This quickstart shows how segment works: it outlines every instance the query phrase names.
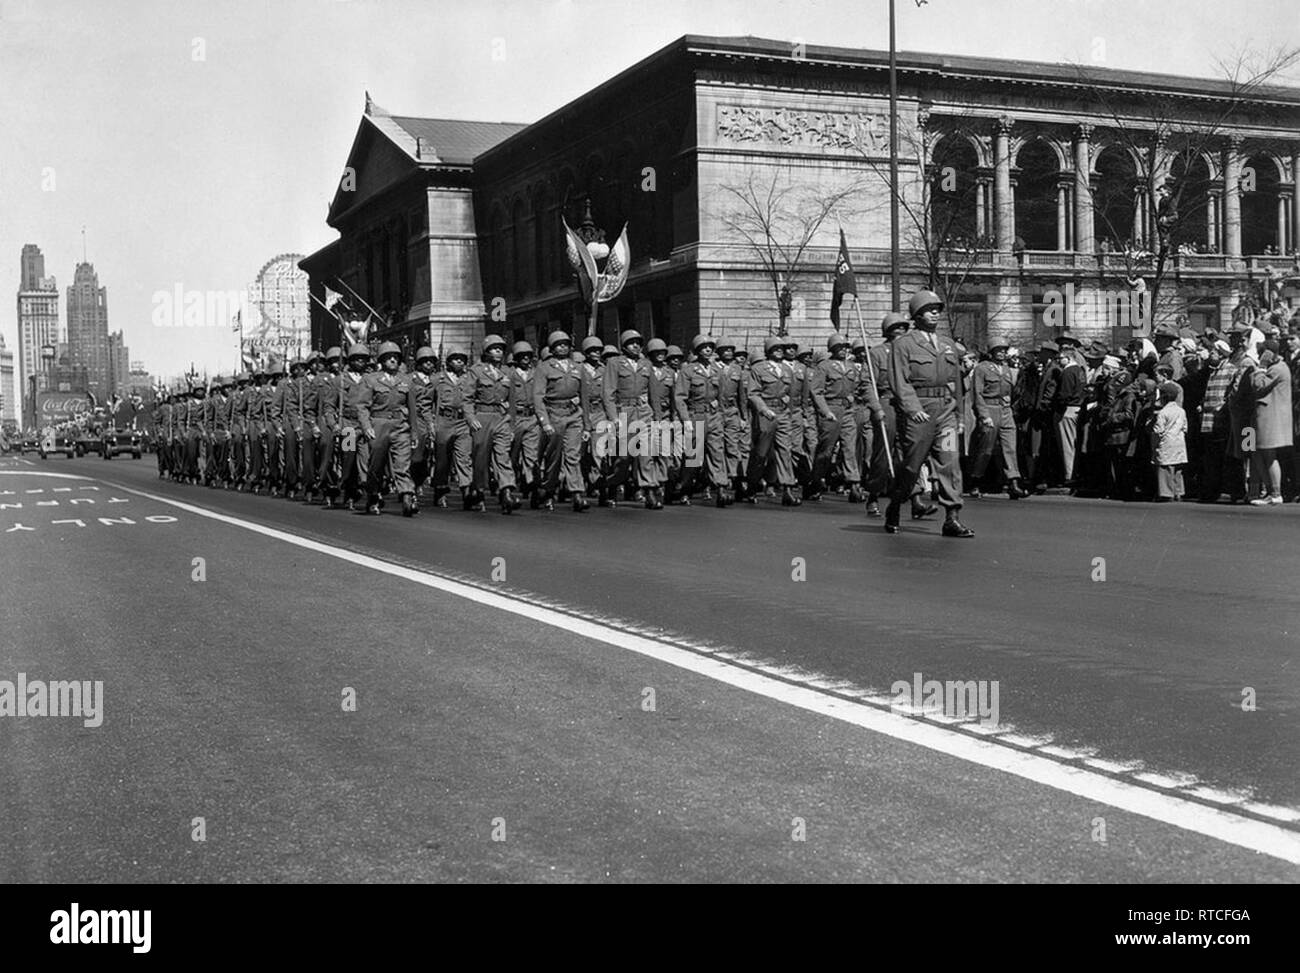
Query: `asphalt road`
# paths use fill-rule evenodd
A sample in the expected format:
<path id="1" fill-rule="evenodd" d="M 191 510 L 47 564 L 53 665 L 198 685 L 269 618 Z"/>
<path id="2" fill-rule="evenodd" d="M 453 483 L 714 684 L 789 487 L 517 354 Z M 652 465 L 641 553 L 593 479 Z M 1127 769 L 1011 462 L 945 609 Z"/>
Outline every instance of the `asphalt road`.
<path id="1" fill-rule="evenodd" d="M 839 499 L 818 505 L 534 512 L 427 511 L 414 520 L 359 515 L 158 481 L 153 461 L 41 460 L 0 460 L 0 567 L 9 584 L 0 617 L 0 677 L 103 680 L 104 723 L 90 729 L 74 718 L 0 718 L 0 879 L 11 881 L 642 881 L 1297 881 L 1300 869 L 1289 861 L 864 728 L 582 635 L 374 569 L 361 556 L 471 584 L 763 674 L 764 678 L 876 703 L 899 679 L 978 680 L 999 686 L 1000 723 L 981 734 L 1015 752 L 1276 830 L 1283 845 L 1300 833 L 1300 688 L 1294 675 L 1298 509 L 1128 505 L 1058 498 L 970 503 L 974 541 L 946 541 L 929 521 L 891 538 Z M 248 529 L 249 523 L 356 554 L 351 561 Z M 346 689 L 356 690 L 355 713 L 340 704 Z M 207 580 L 191 580 L 200 556 Z"/>

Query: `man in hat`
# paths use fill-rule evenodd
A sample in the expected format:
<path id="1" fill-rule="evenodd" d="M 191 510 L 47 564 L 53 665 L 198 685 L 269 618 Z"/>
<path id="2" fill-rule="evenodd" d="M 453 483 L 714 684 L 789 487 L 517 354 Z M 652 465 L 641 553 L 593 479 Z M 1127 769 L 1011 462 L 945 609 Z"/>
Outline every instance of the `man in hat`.
<path id="1" fill-rule="evenodd" d="M 202 425 L 205 393 L 204 387 L 195 385 L 189 391 L 185 405 L 184 436 L 184 456 L 183 479 L 191 484 L 197 485 L 200 478 L 200 456 L 203 444 L 204 430 Z"/>
<path id="2" fill-rule="evenodd" d="M 318 387 L 317 380 L 324 370 L 324 359 L 320 351 L 312 350 L 307 357 L 302 378 L 303 394 L 302 414 L 299 432 L 301 447 L 301 459 L 300 480 L 303 492 L 303 502 L 312 503 L 316 487 L 321 438 L 319 423 Z"/>
<path id="3" fill-rule="evenodd" d="M 676 375 L 667 364 L 668 346 L 662 339 L 652 338 L 646 345 L 646 357 L 649 363 L 649 380 L 648 385 L 650 465 L 653 484 L 646 498 L 647 509 L 661 509 L 665 502 L 677 502 L 675 497 L 665 498 L 665 491 L 671 481 L 672 458 L 669 453 L 671 443 L 660 440 L 660 431 L 667 428 L 674 411 L 674 399 Z"/>
<path id="4" fill-rule="evenodd" d="M 496 483 L 500 509 L 503 514 L 509 514 L 520 506 L 515 494 L 515 477 L 509 454 L 514 434 L 510 422 L 510 378 L 503 367 L 506 342 L 500 335 L 488 335 L 485 339 L 480 361 L 467 370 L 464 383 L 464 408 L 466 419 L 472 433 L 472 471 L 475 508 L 482 510 L 492 479 Z"/>
<path id="5" fill-rule="evenodd" d="M 253 371 L 253 384 L 248 388 L 246 400 L 248 462 L 243 488 L 255 494 L 260 490 L 266 476 L 266 426 L 269 410 L 269 391 L 267 387 L 266 366 L 259 364 Z"/>
<path id="6" fill-rule="evenodd" d="M 959 354 L 953 341 L 936 333 L 944 303 L 933 291 L 919 290 L 908 302 L 914 329 L 898 337 L 891 346 L 890 377 L 897 411 L 903 461 L 898 469 L 885 520 L 886 533 L 896 534 L 900 531 L 899 516 L 902 503 L 910 499 L 922 465 L 929 460 L 938 486 L 938 501 L 947 514 L 941 531 L 944 537 L 971 538 L 975 532 L 961 523 L 962 491 L 959 458 L 960 427 L 959 410 L 964 394 Z"/>
<path id="7" fill-rule="evenodd" d="M 628 437 L 634 436 L 650 418 L 649 394 L 650 364 L 642 357 L 643 339 L 639 331 L 628 329 L 620 335 L 621 356 L 606 361 L 603 379 L 602 395 L 605 419 L 612 425 L 624 424 L 629 430 Z M 642 456 L 618 456 L 614 461 L 609 481 L 611 488 L 625 484 L 635 471 L 635 485 L 650 509 L 659 509 L 663 498 L 655 496 L 657 485 L 653 458 L 644 454 L 649 450 L 641 450 Z"/>
<path id="8" fill-rule="evenodd" d="M 170 431 L 173 409 L 172 396 L 160 396 L 158 403 L 153 411 L 153 421 L 154 433 L 158 444 L 156 449 L 159 479 L 163 479 L 169 475 L 171 468 L 169 451 L 170 445 Z"/>
<path id="9" fill-rule="evenodd" d="M 586 512 L 589 506 L 585 496 L 586 486 L 582 471 L 582 443 L 588 434 L 583 405 L 583 367 L 571 359 L 572 338 L 565 332 L 558 330 L 549 334 L 547 344 L 552 356 L 538 366 L 534 379 L 534 408 L 547 443 L 542 486 L 534 502 L 545 509 L 553 509 L 555 499 L 563 488 L 571 492 L 573 512 Z"/>
<path id="10" fill-rule="evenodd" d="M 812 475 L 814 489 L 820 491 L 827 479 L 837 445 L 840 451 L 840 466 L 844 481 L 849 489 L 849 502 L 856 503 L 864 500 L 860 486 L 861 473 L 858 455 L 858 429 L 854 406 L 854 396 L 859 380 L 859 370 L 856 363 L 846 361 L 851 342 L 835 331 L 826 339 L 828 358 L 812 370 L 811 393 L 818 417 L 818 441 Z"/>
<path id="11" fill-rule="evenodd" d="M 282 386 L 287 384 L 287 366 L 284 360 L 278 357 L 272 357 L 268 370 L 268 382 L 264 393 L 266 419 L 264 424 L 267 444 L 265 476 L 268 496 L 280 492 L 284 482 L 285 453 L 284 448 L 285 438 L 277 403 L 282 393 Z"/>
<path id="12" fill-rule="evenodd" d="M 1172 380 L 1176 382 L 1182 380 L 1185 370 L 1181 350 L 1178 344 L 1180 337 L 1178 329 L 1168 324 L 1161 324 L 1155 328 L 1152 334 L 1152 339 L 1158 354 L 1157 367 L 1164 366 L 1168 368 Z"/>
<path id="13" fill-rule="evenodd" d="M 744 474 L 748 458 L 749 438 L 746 426 L 748 407 L 748 395 L 745 386 L 747 368 L 738 361 L 735 339 L 723 337 L 717 340 L 716 349 L 718 358 L 717 393 L 723 429 L 723 462 L 727 483 L 730 487 L 728 503 L 744 497 Z"/>
<path id="14" fill-rule="evenodd" d="M 681 406 L 683 422 L 692 424 L 696 436 L 703 435 L 703 467 L 684 465 L 680 489 L 683 495 L 689 498 L 702 470 L 706 482 L 704 496 L 706 502 L 711 498 L 710 489 L 716 491 L 716 505 L 721 508 L 731 504 L 730 477 L 726 463 L 726 443 L 725 422 L 719 395 L 723 367 L 714 360 L 716 344 L 711 336 L 699 334 L 692 341 L 693 361 L 684 364 L 678 374 L 676 394 Z"/>
<path id="15" fill-rule="evenodd" d="M 749 403 L 754 417 L 753 443 L 748 467 L 747 502 L 756 503 L 765 482 L 781 486 L 783 506 L 798 506 L 802 501 L 791 492 L 796 482 L 792 459 L 793 420 L 791 415 L 794 373 L 782 359 L 786 343 L 782 338 L 771 336 L 766 340 L 764 350 L 766 358 L 750 366 L 748 380 Z"/>
<path id="16" fill-rule="evenodd" d="M 369 465 L 370 446 L 361 417 L 360 404 L 369 394 L 366 377 L 371 359 L 370 350 L 365 344 L 355 343 L 348 349 L 346 370 L 343 374 L 340 397 L 340 438 L 341 468 L 340 485 L 343 509 L 354 510 L 364 493 Z"/>
<path id="17" fill-rule="evenodd" d="M 1055 460 L 1059 450 L 1059 441 L 1057 437 L 1054 406 L 1056 388 L 1060 373 L 1059 353 L 1060 349 L 1055 341 L 1042 342 L 1037 351 L 1038 377 L 1033 403 L 1030 407 L 1028 465 L 1026 472 L 1031 488 L 1041 493 L 1056 477 Z"/>
<path id="18" fill-rule="evenodd" d="M 510 418 L 513 430 L 511 457 L 519 490 L 531 497 L 538 488 L 541 478 L 540 462 L 541 430 L 537 417 L 534 398 L 535 358 L 533 346 L 524 340 L 513 344 L 509 388 Z"/>
<path id="19" fill-rule="evenodd" d="M 791 456 L 797 482 L 801 485 L 803 497 L 820 499 L 820 494 L 812 485 L 812 465 L 816 450 L 817 440 L 815 414 L 811 401 L 808 371 L 813 351 L 812 347 L 802 348 L 794 339 L 787 339 L 784 348 L 784 365 L 792 375 L 790 412 L 791 434 Z M 808 412 L 813 414 L 811 425 L 805 420 Z"/>
<path id="20" fill-rule="evenodd" d="M 878 500 L 892 491 L 894 476 L 902 460 L 899 451 L 897 412 L 890 375 L 890 355 L 893 342 L 911 327 L 910 319 L 897 312 L 888 312 L 882 320 L 881 330 L 884 341 L 865 352 L 858 373 L 858 383 L 855 393 L 855 407 L 859 430 L 859 454 L 866 467 L 867 517 L 881 517 Z M 937 513 L 938 507 L 921 500 L 922 485 L 918 480 L 910 501 L 913 520 Z"/>
<path id="21" fill-rule="evenodd" d="M 280 487 L 286 499 L 295 499 L 300 485 L 300 461 L 301 429 L 304 412 L 305 391 L 303 380 L 306 364 L 298 359 L 289 363 L 289 375 L 281 378 L 276 387 L 271 406 L 271 419 L 276 438 L 282 473 Z"/>
<path id="22" fill-rule="evenodd" d="M 618 355 L 617 349 L 607 346 L 598 336 L 588 335 L 581 343 L 581 361 L 579 368 L 584 429 L 594 431 L 604 418 L 603 389 L 604 367 L 607 351 L 612 358 Z M 605 476 L 608 466 L 604 458 L 598 455 L 598 437 L 589 434 L 581 448 L 581 465 L 588 495 L 595 490 L 601 506 L 610 506 L 613 501 L 609 498 L 605 483 Z"/>
<path id="23" fill-rule="evenodd" d="M 213 403 L 209 418 L 209 427 L 211 431 L 213 468 L 207 475 L 209 485 L 220 485 L 228 490 L 232 479 L 231 460 L 232 393 L 234 386 L 233 377 L 229 379 L 219 378 L 213 384 Z"/>
<path id="24" fill-rule="evenodd" d="M 415 367 L 410 376 L 416 399 L 416 411 L 411 420 L 411 436 L 412 444 L 411 473 L 415 501 L 417 508 L 421 490 L 432 472 L 434 451 L 432 437 L 436 422 L 435 379 L 437 356 L 430 346 L 420 346 L 415 353 Z"/>
<path id="25" fill-rule="evenodd" d="M 315 410 L 314 421 L 320 437 L 320 450 L 317 466 L 316 490 L 321 494 L 323 507 L 330 510 L 335 506 L 341 487 L 341 422 L 345 381 L 342 348 L 335 346 L 327 349 L 324 358 L 324 370 L 313 379 Z"/>
<path id="26" fill-rule="evenodd" d="M 369 446 L 366 483 L 368 514 L 379 515 L 385 476 L 391 476 L 393 489 L 401 500 L 403 516 L 409 517 L 418 512 L 410 472 L 410 440 L 411 418 L 418 410 L 415 387 L 409 376 L 400 373 L 402 358 L 400 346 L 387 340 L 378 347 L 379 371 L 365 375 L 359 389 L 356 406 L 361 432 Z"/>
<path id="27" fill-rule="evenodd" d="M 1062 459 L 1062 467 L 1065 486 L 1074 492 L 1075 486 L 1075 460 L 1078 431 L 1079 414 L 1085 398 L 1085 373 L 1077 352 L 1080 343 L 1071 336 L 1062 336 L 1056 362 L 1058 369 L 1052 403 L 1052 408 L 1055 415 L 1055 429 Z"/>
<path id="28" fill-rule="evenodd" d="M 439 507 L 447 507 L 446 495 L 450 492 L 452 475 L 461 492 L 463 509 L 470 509 L 474 506 L 471 488 L 472 474 L 471 455 L 472 434 L 464 412 L 465 373 L 468 356 L 463 350 L 447 352 L 445 359 L 445 369 L 436 376 L 434 390 L 436 413 L 434 432 L 435 462 L 434 480 L 435 502 Z"/>
<path id="29" fill-rule="evenodd" d="M 1009 499 L 1016 500 L 1029 496 L 1021 484 L 1017 455 L 1017 430 L 1012 412 L 1011 399 L 1014 383 L 1006 361 L 1009 342 L 997 341 L 990 347 L 987 358 L 976 365 L 972 374 L 973 396 L 973 409 L 977 426 L 971 469 L 972 489 L 968 495 L 981 498 L 980 487 L 996 446 L 1001 462 Z"/>

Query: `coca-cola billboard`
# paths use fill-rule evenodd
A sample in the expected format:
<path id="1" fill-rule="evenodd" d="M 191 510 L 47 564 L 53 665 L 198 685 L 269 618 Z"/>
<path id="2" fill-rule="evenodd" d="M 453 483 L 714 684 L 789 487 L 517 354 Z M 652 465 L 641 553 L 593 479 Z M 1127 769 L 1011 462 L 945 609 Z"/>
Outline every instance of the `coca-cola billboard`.
<path id="1" fill-rule="evenodd" d="M 74 420 L 92 410 L 92 402 L 88 393 L 47 391 L 37 393 L 37 410 L 39 427 L 54 426 Z"/>

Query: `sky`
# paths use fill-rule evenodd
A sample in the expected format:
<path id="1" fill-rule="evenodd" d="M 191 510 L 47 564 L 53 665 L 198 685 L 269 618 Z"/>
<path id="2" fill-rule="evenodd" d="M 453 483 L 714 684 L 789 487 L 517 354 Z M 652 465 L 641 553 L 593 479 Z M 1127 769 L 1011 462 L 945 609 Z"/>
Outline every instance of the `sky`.
<path id="1" fill-rule="evenodd" d="M 63 295 L 84 250 L 108 290 L 109 330 L 123 329 L 131 358 L 158 376 L 171 377 L 189 369 L 233 370 L 237 339 L 229 327 L 159 328 L 153 322 L 159 291 L 244 291 L 266 261 L 283 252 L 310 254 L 336 237 L 324 217 L 363 112 L 365 92 L 392 114 L 523 122 L 536 120 L 684 34 L 743 35 L 874 49 L 888 47 L 886 0 L 77 0 L 0 0 L 0 295 L 0 333 L 15 352 L 19 256 L 24 243 L 39 244 Z M 897 0 L 899 50 L 1019 58 L 1216 77 L 1218 61 L 1238 50 L 1300 45 L 1300 19 L 1293 0 L 957 0 Z"/>

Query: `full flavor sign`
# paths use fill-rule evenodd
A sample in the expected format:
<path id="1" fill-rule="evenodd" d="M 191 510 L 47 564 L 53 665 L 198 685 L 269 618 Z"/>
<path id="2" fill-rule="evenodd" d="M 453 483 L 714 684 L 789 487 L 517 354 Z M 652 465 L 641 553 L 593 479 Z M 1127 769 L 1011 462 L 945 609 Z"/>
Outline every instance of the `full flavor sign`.
<path id="1" fill-rule="evenodd" d="M 37 410 L 39 417 L 39 424 L 41 428 L 75 420 L 92 409 L 91 400 L 87 393 L 79 393 L 46 391 L 37 393 Z"/>

